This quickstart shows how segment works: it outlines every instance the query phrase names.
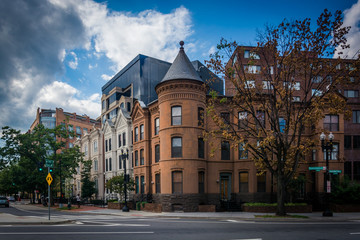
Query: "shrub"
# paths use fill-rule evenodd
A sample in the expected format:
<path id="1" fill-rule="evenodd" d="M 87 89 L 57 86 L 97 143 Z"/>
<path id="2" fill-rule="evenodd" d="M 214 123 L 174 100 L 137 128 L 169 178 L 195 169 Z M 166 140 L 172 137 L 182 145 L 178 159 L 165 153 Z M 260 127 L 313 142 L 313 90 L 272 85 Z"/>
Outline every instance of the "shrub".
<path id="1" fill-rule="evenodd" d="M 256 202 L 258 203 L 244 203 L 244 206 L 270 206 L 268 207 L 273 206 L 273 207 L 277 206 L 277 203 L 262 203 Z M 285 203 L 285 206 L 305 206 L 308 204 L 304 203 Z"/>

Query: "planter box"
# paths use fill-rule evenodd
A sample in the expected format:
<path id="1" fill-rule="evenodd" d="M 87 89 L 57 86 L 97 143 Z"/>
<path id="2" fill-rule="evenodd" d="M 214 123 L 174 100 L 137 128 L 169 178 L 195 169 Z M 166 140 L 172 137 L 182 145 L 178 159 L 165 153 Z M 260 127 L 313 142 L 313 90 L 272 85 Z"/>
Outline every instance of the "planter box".
<path id="1" fill-rule="evenodd" d="M 356 204 L 331 204 L 331 207 L 332 211 L 337 212 L 360 212 L 360 205 Z"/>
<path id="2" fill-rule="evenodd" d="M 242 206 L 242 211 L 247 212 L 271 213 L 275 213 L 276 211 L 276 206 Z M 285 208 L 287 213 L 307 213 L 312 212 L 312 205 L 307 205 L 305 206 L 286 206 Z"/>
<path id="3" fill-rule="evenodd" d="M 108 202 L 108 209 L 117 209 L 121 210 L 124 206 L 124 204 L 122 203 L 112 202 Z M 132 202 L 128 202 L 127 205 L 129 209 L 134 209 L 133 206 Z"/>
<path id="4" fill-rule="evenodd" d="M 142 209 L 141 210 L 152 212 L 154 212 L 158 213 L 162 212 L 162 206 L 161 204 L 151 203 L 145 203 L 145 206 L 140 208 Z"/>
<path id="5" fill-rule="evenodd" d="M 198 211 L 201 212 L 216 212 L 216 206 L 214 205 L 199 205 L 198 207 Z"/>

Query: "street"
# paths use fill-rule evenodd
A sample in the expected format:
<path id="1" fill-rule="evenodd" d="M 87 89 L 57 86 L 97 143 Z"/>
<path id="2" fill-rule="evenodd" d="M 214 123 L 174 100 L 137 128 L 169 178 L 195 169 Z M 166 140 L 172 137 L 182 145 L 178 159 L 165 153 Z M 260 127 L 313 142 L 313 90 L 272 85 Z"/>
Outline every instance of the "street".
<path id="1" fill-rule="evenodd" d="M 52 211 L 52 217 L 57 218 L 61 218 L 73 220 L 73 222 L 68 224 L 54 225 L 0 225 L 0 239 L 22 240 L 33 239 L 49 239 L 53 240 L 74 239 L 78 240 L 83 239 L 107 239 L 111 238 L 124 239 L 176 239 L 223 240 L 260 239 L 264 240 L 299 239 L 318 239 L 325 240 L 360 239 L 360 221 L 338 222 L 264 222 L 218 219 L 193 219 L 171 218 L 157 218 L 129 217 L 106 215 L 96 215 L 76 213 L 66 213 L 58 211 Z M 4 212 L 19 216 L 46 216 L 48 211 L 30 210 L 23 210 L 10 207 L 9 209 L 3 208 L 0 209 L 0 214 Z"/>

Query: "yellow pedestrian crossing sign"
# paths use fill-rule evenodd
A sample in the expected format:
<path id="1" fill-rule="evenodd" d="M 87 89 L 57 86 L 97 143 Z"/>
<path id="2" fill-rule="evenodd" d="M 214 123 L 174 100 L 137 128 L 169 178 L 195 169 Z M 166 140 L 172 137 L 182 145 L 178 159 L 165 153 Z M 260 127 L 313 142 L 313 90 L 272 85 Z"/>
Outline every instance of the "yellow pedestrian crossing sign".
<path id="1" fill-rule="evenodd" d="M 48 185 L 52 185 L 51 184 L 53 180 L 53 179 L 50 173 L 49 172 L 46 178 L 47 183 L 48 181 Z"/>

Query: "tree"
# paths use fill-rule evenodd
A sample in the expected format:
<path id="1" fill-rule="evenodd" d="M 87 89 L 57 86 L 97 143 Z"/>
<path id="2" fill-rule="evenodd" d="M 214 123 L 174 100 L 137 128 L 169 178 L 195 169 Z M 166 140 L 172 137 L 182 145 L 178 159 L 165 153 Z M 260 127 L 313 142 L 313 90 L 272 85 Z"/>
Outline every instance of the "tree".
<path id="1" fill-rule="evenodd" d="M 52 129 L 45 128 L 41 123 L 30 132 L 24 133 L 6 126 L 2 128 L 2 139 L 6 144 L 0 148 L 0 159 L 4 162 L 3 167 L 16 169 L 17 173 L 12 175 L 13 181 L 18 183 L 17 187 L 21 191 L 26 191 L 30 193 L 34 192 L 34 190 L 38 190 L 42 192 L 46 191 L 47 187 L 46 178 L 47 173 L 45 170 L 39 171 L 40 167 L 44 167 L 45 160 L 54 160 L 54 173 L 53 171 L 54 182 L 61 182 L 59 179 L 61 175 L 64 177 L 70 177 L 75 173 L 77 168 L 82 160 L 82 154 L 78 147 L 67 149 L 66 144 L 69 138 L 74 133 L 68 133 L 66 129 L 61 125 L 57 126 Z"/>
<path id="2" fill-rule="evenodd" d="M 120 174 L 122 175 L 115 176 L 108 180 L 108 181 L 106 184 L 106 188 L 110 189 L 110 192 L 112 192 L 116 193 L 120 195 L 120 200 L 121 202 L 124 198 L 124 174 Z M 134 190 L 135 183 L 134 182 L 132 179 L 129 179 L 128 183 L 127 181 L 127 189 L 128 193 Z"/>
<path id="3" fill-rule="evenodd" d="M 333 15 L 325 9 L 318 19 L 316 28 L 312 28 L 310 19 L 290 22 L 285 20 L 276 27 L 268 26 L 258 35 L 258 46 L 246 51 L 235 42 L 229 42 L 223 39 L 217 47 L 218 51 L 212 55 L 207 64 L 217 74 L 224 76 L 227 82 L 227 93 L 230 97 L 220 97 L 213 91 L 207 105 L 207 113 L 219 128 L 206 133 L 208 138 L 218 138 L 225 139 L 231 142 L 233 147 L 241 146 L 249 152 L 260 174 L 267 171 L 272 173 L 276 181 L 277 191 L 277 215 L 286 215 L 284 206 L 287 186 L 295 175 L 300 163 L 304 162 L 306 154 L 317 146 L 318 140 L 316 128 L 319 120 L 324 118 L 326 113 L 336 114 L 343 113 L 346 108 L 346 99 L 338 92 L 339 86 L 349 80 L 349 76 L 355 73 L 360 61 L 353 61 L 351 68 L 338 70 L 337 66 L 344 59 L 332 58 L 335 54 L 342 56 L 341 49 L 348 48 L 345 36 L 350 27 L 342 27 L 342 12 L 338 11 Z M 225 111 L 231 115 L 220 114 Z M 223 63 L 228 60 L 227 64 Z"/>
<path id="4" fill-rule="evenodd" d="M 90 160 L 83 162 L 83 170 L 81 173 L 81 184 L 82 182 L 81 189 L 81 194 L 83 198 L 91 198 L 93 194 L 94 194 L 97 192 L 95 186 L 95 182 L 90 180 L 90 175 L 92 163 L 92 161 Z"/>

